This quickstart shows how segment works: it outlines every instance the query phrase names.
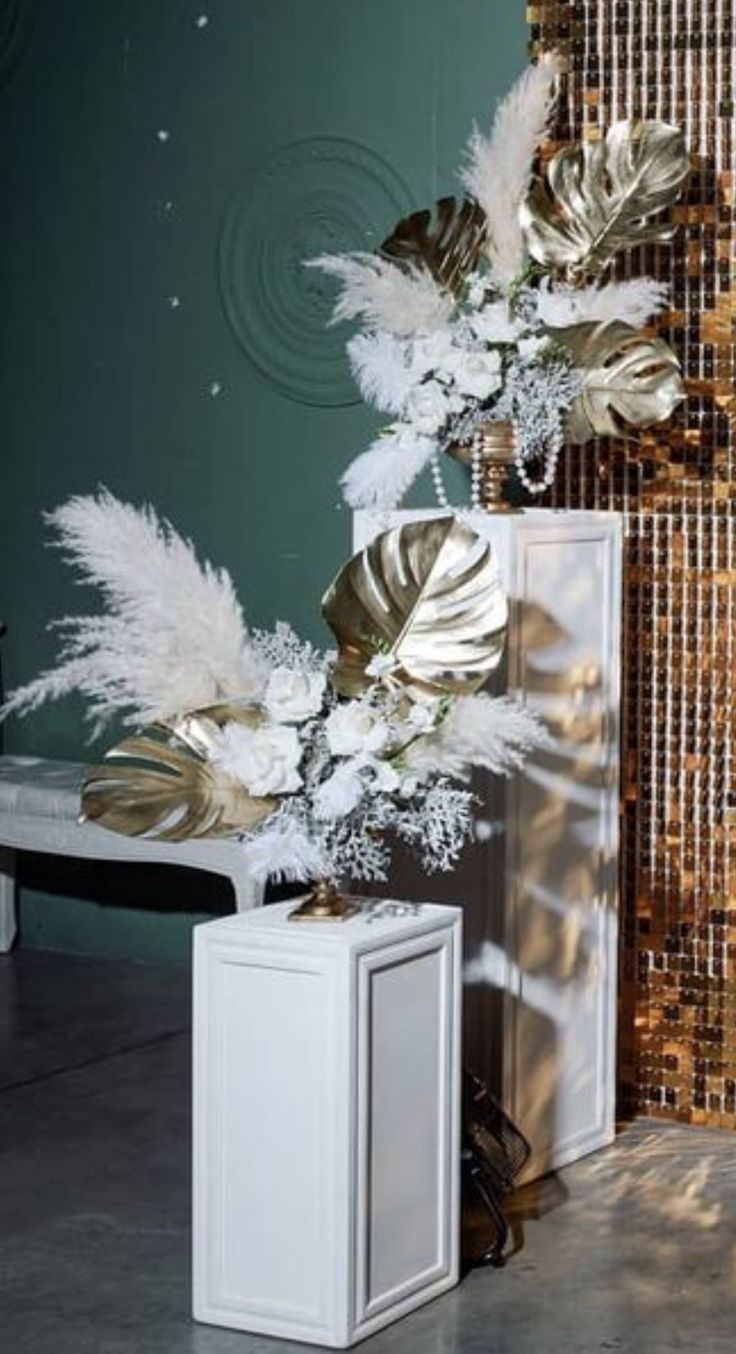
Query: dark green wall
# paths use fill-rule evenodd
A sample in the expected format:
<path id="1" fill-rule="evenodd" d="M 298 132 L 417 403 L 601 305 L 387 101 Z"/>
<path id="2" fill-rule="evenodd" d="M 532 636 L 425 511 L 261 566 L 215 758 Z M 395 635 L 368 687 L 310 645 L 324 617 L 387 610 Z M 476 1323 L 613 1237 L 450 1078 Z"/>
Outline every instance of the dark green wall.
<path id="1" fill-rule="evenodd" d="M 324 247 L 371 247 L 404 208 L 453 190 L 461 147 L 474 118 L 483 122 L 525 58 L 524 0 L 117 0 L 14 0 L 0 55 L 0 233 L 2 469 L 0 551 L 0 617 L 9 627 L 3 650 L 7 685 L 25 681 L 54 656 L 46 621 L 89 604 L 53 551 L 45 550 L 40 514 L 67 496 L 105 484 L 120 497 L 151 501 L 211 558 L 231 571 L 250 620 L 261 625 L 286 616 L 313 637 L 320 634 L 318 596 L 349 550 L 349 514 L 337 508 L 339 472 L 364 443 L 377 419 L 351 399 L 336 336 L 325 333 L 326 287 L 300 267 L 300 257 Z M 31 859 L 25 865 L 23 943 L 158 957 L 183 953 L 192 914 L 178 911 L 179 886 L 165 874 L 131 878 L 129 903 L 145 907 L 155 898 L 165 912 L 124 912 L 127 872 L 114 891 L 90 878 L 72 886 L 68 872 Z M 6 751 L 89 757 L 79 706 L 71 701 L 6 726 Z"/>

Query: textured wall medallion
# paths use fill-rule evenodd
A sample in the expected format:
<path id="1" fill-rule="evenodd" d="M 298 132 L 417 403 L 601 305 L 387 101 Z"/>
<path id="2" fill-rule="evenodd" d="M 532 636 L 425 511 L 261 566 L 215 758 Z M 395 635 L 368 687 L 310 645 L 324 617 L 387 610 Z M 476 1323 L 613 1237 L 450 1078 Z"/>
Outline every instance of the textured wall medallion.
<path id="1" fill-rule="evenodd" d="M 304 260 L 321 252 L 376 248 L 396 218 L 411 208 L 412 195 L 396 171 L 376 153 L 352 140 L 322 136 L 293 143 L 277 150 L 265 165 L 254 171 L 229 205 L 224 218 L 219 248 L 219 281 L 224 310 L 238 342 L 260 372 L 285 395 L 294 400 L 316 406 L 341 406 L 355 403 L 359 398 L 345 359 L 344 335 L 326 326 L 335 298 L 335 285 L 316 270 L 304 268 Z"/>
<path id="2" fill-rule="evenodd" d="M 36 0 L 0 0 L 0 87 L 7 83 L 26 51 L 31 35 L 36 9 Z"/>

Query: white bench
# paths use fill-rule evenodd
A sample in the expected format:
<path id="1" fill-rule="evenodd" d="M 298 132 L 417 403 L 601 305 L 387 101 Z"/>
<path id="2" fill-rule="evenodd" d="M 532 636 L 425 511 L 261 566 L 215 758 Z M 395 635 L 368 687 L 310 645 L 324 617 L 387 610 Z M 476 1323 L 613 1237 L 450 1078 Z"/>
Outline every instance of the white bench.
<path id="1" fill-rule="evenodd" d="M 236 910 L 243 911 L 262 903 L 262 887 L 255 884 L 244 868 L 242 850 L 234 839 L 167 842 L 125 837 L 90 823 L 78 823 L 80 787 L 86 767 L 83 763 L 0 755 L 0 952 L 9 952 L 16 934 L 16 852 L 21 850 L 108 861 L 174 864 L 215 873 L 228 878 L 234 890 Z"/>

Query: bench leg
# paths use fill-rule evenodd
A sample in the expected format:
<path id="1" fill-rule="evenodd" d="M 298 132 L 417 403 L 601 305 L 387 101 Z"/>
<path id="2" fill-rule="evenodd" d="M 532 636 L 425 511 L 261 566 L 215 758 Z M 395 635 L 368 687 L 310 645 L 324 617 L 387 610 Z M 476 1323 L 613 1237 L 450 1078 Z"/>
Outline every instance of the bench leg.
<path id="1" fill-rule="evenodd" d="M 0 847 L 0 953 L 7 953 L 11 948 L 16 935 L 17 928 L 16 913 L 16 880 L 15 876 L 16 852 L 8 848 Z"/>
<path id="2" fill-rule="evenodd" d="M 262 905 L 263 898 L 263 888 L 246 875 L 240 876 L 234 874 L 230 876 L 235 896 L 236 912 L 247 911 Z"/>

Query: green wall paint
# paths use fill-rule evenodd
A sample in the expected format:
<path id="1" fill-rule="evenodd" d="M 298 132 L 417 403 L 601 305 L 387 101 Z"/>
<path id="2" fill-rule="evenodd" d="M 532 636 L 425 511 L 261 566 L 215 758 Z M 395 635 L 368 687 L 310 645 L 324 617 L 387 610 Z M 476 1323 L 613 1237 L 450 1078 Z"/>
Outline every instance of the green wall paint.
<path id="1" fill-rule="evenodd" d="M 186 0 L 40 0 L 20 6 L 30 17 L 27 47 L 0 97 L 1 283 L 4 340 L 0 379 L 3 443 L 0 615 L 9 628 L 3 649 L 7 685 L 22 682 L 52 660 L 54 642 L 44 629 L 47 620 L 90 604 L 53 552 L 45 549 L 40 514 L 70 494 L 104 484 L 121 497 L 150 500 L 211 558 L 231 571 L 250 620 L 261 625 L 286 615 L 309 636 L 320 638 L 318 598 L 349 549 L 349 514 L 338 508 L 337 475 L 360 448 L 378 421 L 362 406 L 320 408 L 292 401 L 260 375 L 239 345 L 225 315 L 218 282 L 218 242 L 229 202 L 248 185 L 250 173 L 296 140 L 334 136 L 365 146 L 388 163 L 417 207 L 456 187 L 454 172 L 472 120 L 486 121 L 496 100 L 525 61 L 523 0 L 202 0 L 200 7 Z M 23 893 L 23 943 L 160 958 L 181 955 L 193 914 L 176 909 L 180 886 L 163 871 L 150 886 L 134 888 L 122 921 L 122 902 L 65 901 L 62 870 L 57 896 L 37 885 L 31 860 Z M 6 727 L 6 751 L 89 757 L 79 703 L 69 701 Z M 285 207 L 273 230 L 300 236 Z M 228 905 L 205 884 L 201 884 L 202 907 Z M 320 227 L 304 226 L 310 250 L 321 244 Z M 146 910 L 152 898 L 162 901 L 165 913 Z"/>

